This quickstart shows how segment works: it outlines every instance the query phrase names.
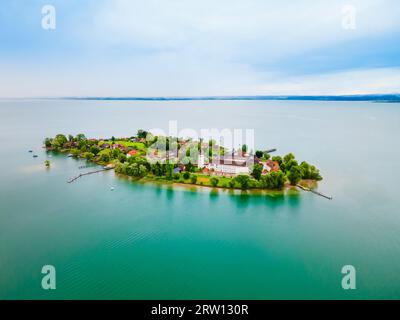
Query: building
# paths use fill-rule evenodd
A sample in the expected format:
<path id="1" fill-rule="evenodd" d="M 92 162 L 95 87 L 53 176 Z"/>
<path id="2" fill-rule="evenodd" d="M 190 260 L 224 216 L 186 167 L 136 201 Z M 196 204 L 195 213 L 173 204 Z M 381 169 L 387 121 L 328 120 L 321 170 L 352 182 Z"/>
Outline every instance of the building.
<path id="1" fill-rule="evenodd" d="M 175 174 L 178 173 L 179 173 L 183 170 L 179 167 L 177 167 L 173 169 L 173 173 Z"/>
<path id="2" fill-rule="evenodd" d="M 138 153 L 138 151 L 136 150 L 132 150 L 128 152 L 127 156 L 128 158 L 132 156 L 136 156 Z"/>
<path id="3" fill-rule="evenodd" d="M 251 157 L 244 157 L 236 155 L 228 155 L 215 160 L 210 163 L 206 163 L 204 155 L 200 155 L 198 161 L 198 167 L 204 169 L 208 169 L 208 170 L 217 174 L 237 175 L 242 174 L 250 174 L 250 165 L 252 164 Z"/>
<path id="4" fill-rule="evenodd" d="M 272 171 L 279 171 L 280 169 L 279 163 L 276 161 L 270 160 L 266 160 L 268 161 L 262 161 L 258 162 L 262 165 L 263 165 L 263 174 L 266 174 Z"/>

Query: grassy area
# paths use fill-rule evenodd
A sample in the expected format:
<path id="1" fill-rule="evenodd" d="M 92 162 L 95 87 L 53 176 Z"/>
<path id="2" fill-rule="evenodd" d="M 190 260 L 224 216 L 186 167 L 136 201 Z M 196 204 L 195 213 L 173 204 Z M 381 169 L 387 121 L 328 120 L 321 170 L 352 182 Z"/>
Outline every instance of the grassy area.
<path id="1" fill-rule="evenodd" d="M 212 176 L 207 175 L 203 174 L 193 174 L 197 176 L 197 180 L 196 185 L 212 187 L 211 180 Z M 229 182 L 233 180 L 230 178 L 222 176 L 216 176 L 214 177 L 218 179 L 218 182 L 217 187 L 226 188 L 230 188 Z M 235 182 L 234 188 L 241 188 L 239 187 L 241 186 L 236 183 Z M 184 182 L 187 183 L 191 183 L 190 179 Z"/>
<path id="2" fill-rule="evenodd" d="M 140 142 L 136 142 L 126 141 L 119 140 L 115 141 L 116 144 L 120 144 L 124 146 L 126 148 L 131 147 L 129 148 L 133 148 L 137 150 L 146 151 L 146 147 L 144 143 Z"/>
<path id="3" fill-rule="evenodd" d="M 104 154 L 109 155 L 111 154 L 111 150 L 109 149 L 103 149 L 105 150 L 101 150 L 98 154 L 98 156 L 100 156 Z"/>

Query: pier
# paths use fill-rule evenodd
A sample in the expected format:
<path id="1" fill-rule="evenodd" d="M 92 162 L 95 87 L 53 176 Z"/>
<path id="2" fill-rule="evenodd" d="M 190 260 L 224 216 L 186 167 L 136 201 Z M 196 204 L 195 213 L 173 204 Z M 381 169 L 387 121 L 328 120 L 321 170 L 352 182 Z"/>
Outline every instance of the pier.
<path id="1" fill-rule="evenodd" d="M 113 168 L 103 168 L 98 170 L 97 170 L 84 173 L 79 174 L 79 175 L 72 178 L 67 181 L 69 183 L 71 183 L 77 180 L 83 176 L 97 173 L 107 171 Z"/>
<path id="2" fill-rule="evenodd" d="M 78 169 L 82 169 L 91 168 L 95 167 L 95 165 L 81 165 L 83 166 L 79 166 Z"/>
<path id="3" fill-rule="evenodd" d="M 297 187 L 305 191 L 311 192 L 315 194 L 320 196 L 329 200 L 330 200 L 334 199 L 330 196 L 325 195 L 319 192 L 306 187 L 302 186 L 299 184 L 297 184 Z"/>

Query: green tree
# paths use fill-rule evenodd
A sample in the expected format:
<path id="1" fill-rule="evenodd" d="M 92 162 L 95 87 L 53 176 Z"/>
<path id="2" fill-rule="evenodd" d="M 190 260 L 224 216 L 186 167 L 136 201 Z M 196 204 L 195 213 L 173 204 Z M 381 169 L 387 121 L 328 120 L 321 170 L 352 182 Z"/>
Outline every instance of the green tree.
<path id="1" fill-rule="evenodd" d="M 80 134 L 77 134 L 75 140 L 76 138 L 77 143 L 78 142 L 85 140 L 86 140 L 86 138 L 84 134 L 82 133 L 78 133 Z"/>
<path id="2" fill-rule="evenodd" d="M 264 154 L 263 151 L 257 150 L 255 153 L 256 157 L 260 159 L 262 158 Z"/>
<path id="3" fill-rule="evenodd" d="M 192 184 L 196 184 L 197 180 L 197 175 L 191 175 L 191 182 Z"/>
<path id="4" fill-rule="evenodd" d="M 87 152 L 83 153 L 82 157 L 87 160 L 92 160 L 94 158 L 94 154 L 90 152 Z"/>
<path id="5" fill-rule="evenodd" d="M 151 169 L 152 173 L 156 176 L 162 176 L 162 168 L 160 163 L 159 162 L 155 162 L 157 163 L 151 165 Z"/>
<path id="6" fill-rule="evenodd" d="M 311 165 L 304 161 L 300 164 L 300 166 L 303 172 L 303 174 L 302 178 L 305 179 L 317 180 L 318 181 L 322 180 L 322 176 L 321 176 L 319 171 L 315 166 Z"/>
<path id="7" fill-rule="evenodd" d="M 122 153 L 120 149 L 116 148 L 114 149 L 112 149 L 111 153 L 111 157 L 115 159 L 118 159 L 119 155 Z"/>
<path id="8" fill-rule="evenodd" d="M 96 145 L 92 145 L 90 148 L 90 152 L 94 154 L 95 155 L 96 155 L 100 152 L 100 148 Z"/>
<path id="9" fill-rule="evenodd" d="M 44 144 L 46 148 L 50 148 L 52 145 L 52 139 L 50 138 L 45 138 L 44 143 Z"/>
<path id="10" fill-rule="evenodd" d="M 311 172 L 311 168 L 309 167 L 311 167 L 307 162 L 303 161 L 300 165 L 300 166 L 302 169 L 303 174 L 302 178 L 305 179 L 310 179 Z"/>
<path id="11" fill-rule="evenodd" d="M 247 152 L 248 148 L 246 144 L 243 144 L 241 148 L 242 152 L 245 153 Z"/>
<path id="12" fill-rule="evenodd" d="M 282 158 L 279 156 L 274 156 L 273 158 L 272 156 L 272 161 L 275 161 L 279 163 L 277 164 L 281 165 L 283 162 Z"/>
<path id="13" fill-rule="evenodd" d="M 67 138 L 62 134 L 58 134 L 52 141 L 52 147 L 56 149 L 59 149 L 63 147 L 66 142 L 68 142 Z"/>
<path id="14" fill-rule="evenodd" d="M 124 153 L 120 153 L 122 154 L 119 154 L 118 159 L 121 163 L 124 163 L 127 159 L 126 155 Z"/>
<path id="15" fill-rule="evenodd" d="M 167 164 L 166 167 L 166 177 L 168 180 L 172 180 L 173 178 L 173 173 L 174 165 L 170 164 Z"/>
<path id="16" fill-rule="evenodd" d="M 228 184 L 230 188 L 234 188 L 235 186 L 235 180 L 234 179 L 230 179 L 228 183 Z"/>
<path id="17" fill-rule="evenodd" d="M 147 170 L 146 166 L 142 165 L 139 165 L 139 176 L 142 177 L 146 176 L 148 173 L 148 168 Z"/>
<path id="18" fill-rule="evenodd" d="M 110 161 L 110 157 L 109 154 L 105 153 L 103 153 L 102 155 L 101 153 L 100 160 L 103 162 L 108 162 Z"/>
<path id="19" fill-rule="evenodd" d="M 73 148 L 75 149 L 71 149 L 70 152 L 69 150 L 70 154 L 72 154 L 73 157 L 76 158 L 80 155 L 80 150 Z"/>
<path id="20" fill-rule="evenodd" d="M 194 166 L 191 162 L 190 160 L 185 166 L 185 171 L 190 172 L 194 172 L 195 167 Z"/>
<path id="21" fill-rule="evenodd" d="M 79 140 L 77 144 L 78 144 L 78 148 L 82 150 L 81 151 L 85 150 L 86 152 L 88 148 L 88 141 L 83 139 L 82 139 L 80 140 Z"/>
<path id="22" fill-rule="evenodd" d="M 295 186 L 296 185 L 301 181 L 303 174 L 303 172 L 300 166 L 292 166 L 287 176 L 291 185 Z"/>
<path id="23" fill-rule="evenodd" d="M 283 162 L 287 164 L 288 162 L 295 159 L 295 157 L 293 153 L 288 153 L 290 154 L 285 155 L 283 159 Z"/>
<path id="24" fill-rule="evenodd" d="M 141 138 L 146 139 L 148 132 L 143 130 L 138 130 L 137 135 L 137 137 L 141 139 Z"/>
<path id="25" fill-rule="evenodd" d="M 288 160 L 290 161 L 284 162 L 283 167 L 283 169 L 286 171 L 284 172 L 289 172 L 293 166 L 298 166 L 298 162 L 296 160 L 292 159 Z"/>
<path id="26" fill-rule="evenodd" d="M 90 152 L 94 154 L 95 155 L 96 155 L 100 152 L 100 148 L 96 145 L 94 145 L 90 147 Z"/>
<path id="27" fill-rule="evenodd" d="M 249 187 L 250 177 L 246 175 L 240 175 L 234 178 L 236 182 L 240 185 L 242 189 L 247 189 Z"/>
<path id="28" fill-rule="evenodd" d="M 216 187 L 218 185 L 219 179 L 215 177 L 212 177 L 210 180 L 211 185 L 212 187 Z"/>
<path id="29" fill-rule="evenodd" d="M 261 187 L 267 189 L 277 189 L 279 190 L 283 188 L 286 180 L 284 173 L 281 171 L 273 171 L 268 174 L 261 177 Z"/>
<path id="30" fill-rule="evenodd" d="M 115 172 L 118 173 L 123 174 L 127 174 L 127 172 L 128 164 L 126 163 L 118 163 L 115 168 Z"/>
<path id="31" fill-rule="evenodd" d="M 183 173 L 183 178 L 186 180 L 190 178 L 190 173 L 186 171 Z"/>
<path id="32" fill-rule="evenodd" d="M 261 174 L 262 176 L 263 166 L 261 164 L 255 163 L 257 164 L 254 164 L 252 172 L 252 176 L 257 180 L 260 180 Z"/>

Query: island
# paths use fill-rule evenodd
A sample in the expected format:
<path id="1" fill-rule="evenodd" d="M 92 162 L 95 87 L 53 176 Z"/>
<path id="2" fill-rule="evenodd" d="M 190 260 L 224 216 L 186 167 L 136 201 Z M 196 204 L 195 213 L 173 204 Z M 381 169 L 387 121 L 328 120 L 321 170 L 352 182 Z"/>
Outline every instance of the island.
<path id="1" fill-rule="evenodd" d="M 233 148 L 229 150 L 211 139 L 207 141 L 200 139 L 196 140 L 175 137 L 155 136 L 144 130 L 139 130 L 135 136 L 120 138 L 113 137 L 105 139 L 87 138 L 84 134 L 70 135 L 59 134 L 52 138 L 46 138 L 43 143 L 47 151 L 64 153 L 70 157 L 81 158 L 102 166 L 106 169 L 113 169 L 117 174 L 131 177 L 136 180 L 153 181 L 159 181 L 217 188 L 246 190 L 251 189 L 273 190 L 280 191 L 297 186 L 305 190 L 310 191 L 316 186 L 316 182 L 322 180 L 319 170 L 314 166 L 304 161 L 300 163 L 296 160 L 294 153 L 290 153 L 282 157 L 277 155 L 271 156 L 275 149 L 265 150 L 248 150 L 246 143 L 236 150 Z"/>

